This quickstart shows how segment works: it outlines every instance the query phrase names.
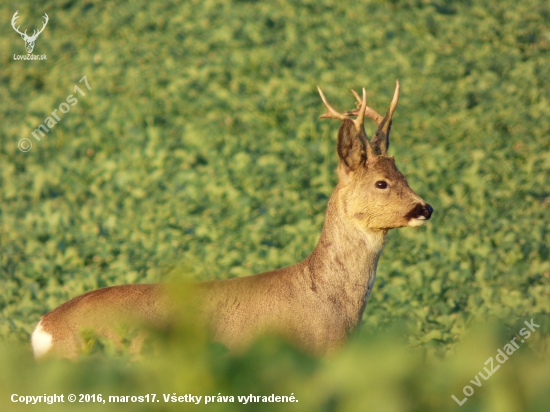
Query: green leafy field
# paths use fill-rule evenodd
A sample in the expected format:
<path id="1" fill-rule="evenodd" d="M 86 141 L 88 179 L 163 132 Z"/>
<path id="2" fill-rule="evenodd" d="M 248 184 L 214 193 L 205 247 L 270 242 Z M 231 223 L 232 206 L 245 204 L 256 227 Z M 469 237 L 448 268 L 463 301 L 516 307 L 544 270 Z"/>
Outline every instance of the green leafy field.
<path id="1" fill-rule="evenodd" d="M 241 410 L 237 395 L 295 395 L 298 404 L 255 403 L 246 407 L 251 410 L 358 411 L 544 411 L 550 406 L 550 6 L 543 0 L 503 1 L 404 0 L 357 2 L 329 1 L 199 1 L 167 2 L 47 1 L 39 3 L 7 0 L 0 5 L 3 33 L 0 37 L 0 341 L 0 410 L 16 411 L 42 407 L 10 402 L 10 395 L 70 394 L 141 395 L 156 393 L 161 403 L 56 404 L 54 410 Z M 377 280 L 359 332 L 338 356 L 314 360 L 275 340 L 261 340 L 247 353 L 233 357 L 182 332 L 158 337 L 160 348 L 136 363 L 99 341 L 78 363 L 33 360 L 28 338 L 40 316 L 80 293 L 110 285 L 244 276 L 296 263 L 311 253 L 321 232 L 326 204 L 336 181 L 336 121 L 317 119 L 324 109 L 315 87 L 318 83 L 336 109 L 354 108 L 350 88 L 366 87 L 370 106 L 383 113 L 391 98 L 396 78 L 402 83 L 401 98 L 393 121 L 391 153 L 413 189 L 436 209 L 431 221 L 422 228 L 391 231 L 379 265 Z M 486 365 L 531 319 L 540 326 L 481 388 L 470 382 Z M 13 56 L 26 54 L 22 39 L 9 25 L 17 9 L 22 30 L 40 27 L 45 11 L 51 20 L 37 39 L 34 54 L 47 54 L 45 61 L 16 61 Z M 164 402 L 161 394 L 235 396 L 235 402 L 193 406 Z M 30 134 L 71 95 L 79 100 L 39 142 Z M 462 399 L 465 384 L 476 390 L 460 408 L 450 395 Z M 19 139 L 30 139 L 31 151 L 18 150 Z"/>

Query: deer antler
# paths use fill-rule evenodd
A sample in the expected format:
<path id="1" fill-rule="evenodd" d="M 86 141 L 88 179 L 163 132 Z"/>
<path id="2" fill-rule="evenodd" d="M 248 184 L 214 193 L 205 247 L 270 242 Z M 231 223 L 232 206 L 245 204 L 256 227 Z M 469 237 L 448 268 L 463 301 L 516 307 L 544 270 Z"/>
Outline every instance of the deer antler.
<path id="1" fill-rule="evenodd" d="M 43 27 L 39 30 L 38 31 L 36 30 L 33 31 L 33 35 L 31 37 L 32 39 L 36 39 L 40 33 L 44 30 L 49 20 L 49 18 L 47 14 L 45 13 L 43 17 L 44 17 L 45 20 L 43 24 Z"/>
<path id="2" fill-rule="evenodd" d="M 49 17 L 46 12 L 43 17 L 44 17 L 45 21 L 43 23 L 43 27 L 39 30 L 34 30 L 32 35 L 30 36 L 27 35 L 27 30 L 24 31 L 26 32 L 22 32 L 18 29 L 21 26 L 15 27 L 16 21 L 18 18 L 18 11 L 16 11 L 12 18 L 12 26 L 15 31 L 23 37 L 27 41 L 31 41 L 36 40 L 36 39 L 40 33 L 44 30 L 49 20 Z"/>
<path id="3" fill-rule="evenodd" d="M 321 115 L 320 118 L 332 118 L 340 120 L 348 119 L 352 116 L 358 116 L 355 120 L 351 119 L 354 123 L 358 134 L 362 129 L 364 121 L 364 114 L 367 114 L 367 110 L 370 109 L 366 103 L 366 92 L 363 87 L 363 99 L 359 98 L 356 92 L 352 90 L 352 91 L 358 100 L 358 107 L 366 107 L 362 110 L 359 108 L 353 111 L 347 111 L 344 113 L 337 112 L 328 102 L 322 91 L 318 85 L 317 87 L 320 95 L 324 103 L 327 108 L 327 113 Z"/>
<path id="4" fill-rule="evenodd" d="M 12 19 L 11 23 L 13 28 L 16 32 L 22 36 L 28 37 L 28 35 L 26 33 L 26 29 L 24 33 L 23 34 L 20 30 L 19 32 L 19 25 L 17 28 L 15 27 L 16 21 L 19 16 L 18 15 L 18 11 L 16 11 L 12 18 Z"/>
<path id="5" fill-rule="evenodd" d="M 376 151 L 385 156 L 389 147 L 389 138 L 392 122 L 392 117 L 398 103 L 400 88 L 400 84 L 398 80 L 396 80 L 396 86 L 390 106 L 384 117 L 378 114 L 375 110 L 368 106 L 364 110 L 364 114 L 376 122 L 378 129 L 371 141 L 372 146 Z M 360 108 L 346 112 L 346 115 L 357 115 L 361 112 Z M 361 103 L 359 96 L 353 89 L 352 91 L 357 101 L 355 106 L 359 107 Z M 386 144 L 381 144 L 383 142 Z"/>
<path id="6" fill-rule="evenodd" d="M 338 112 L 330 105 L 326 99 L 326 98 L 320 87 L 317 84 L 317 88 L 321 97 L 323 102 L 327 108 L 327 113 L 321 115 L 320 118 L 332 118 L 340 120 L 342 120 L 349 118 L 343 114 Z"/>
<path id="7" fill-rule="evenodd" d="M 382 122 L 383 116 L 379 115 L 376 111 L 369 106 L 367 105 L 364 111 L 364 114 L 369 118 L 370 118 L 376 122 L 377 126 Z M 350 111 L 346 112 L 346 114 L 356 116 L 359 114 L 362 101 L 358 94 L 352 89 L 351 91 L 355 97 L 357 101 L 356 103 L 357 109 Z"/>
<path id="8" fill-rule="evenodd" d="M 320 95 L 328 111 L 319 117 L 322 118 L 333 118 L 344 121 L 346 119 L 352 120 L 355 126 L 355 129 L 357 133 L 357 138 L 361 141 L 363 146 L 366 151 L 367 157 L 371 159 L 374 157 L 374 153 L 373 148 L 368 140 L 364 131 L 364 116 L 367 111 L 366 92 L 364 88 L 362 89 L 363 97 L 359 100 L 361 104 L 360 108 L 355 111 L 349 111 L 342 113 L 337 112 L 328 102 L 319 86 L 317 86 Z M 350 119 L 350 116 L 357 116 L 356 120 Z M 358 98 L 357 94 L 353 92 L 356 97 Z"/>

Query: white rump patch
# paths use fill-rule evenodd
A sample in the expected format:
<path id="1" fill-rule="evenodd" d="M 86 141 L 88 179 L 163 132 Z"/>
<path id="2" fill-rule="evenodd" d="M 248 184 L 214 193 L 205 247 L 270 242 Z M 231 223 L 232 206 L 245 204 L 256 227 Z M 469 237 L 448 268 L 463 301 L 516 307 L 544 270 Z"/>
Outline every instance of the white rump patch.
<path id="1" fill-rule="evenodd" d="M 42 356 L 47 353 L 52 346 L 52 335 L 44 331 L 41 325 L 41 320 L 37 325 L 33 332 L 31 336 L 31 342 L 35 358 L 38 358 Z"/>
<path id="2" fill-rule="evenodd" d="M 408 225 L 410 227 L 417 227 L 421 226 L 426 222 L 426 218 L 423 216 L 418 217 L 420 218 L 414 218 L 409 220 Z"/>

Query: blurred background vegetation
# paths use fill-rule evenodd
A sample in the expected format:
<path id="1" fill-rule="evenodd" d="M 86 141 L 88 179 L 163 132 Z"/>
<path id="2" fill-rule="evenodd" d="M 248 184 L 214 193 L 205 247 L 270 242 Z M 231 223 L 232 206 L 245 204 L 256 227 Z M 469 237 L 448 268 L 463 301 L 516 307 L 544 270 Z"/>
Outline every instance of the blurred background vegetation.
<path id="1" fill-rule="evenodd" d="M 550 362 L 548 356 L 550 325 L 550 7 L 547 1 L 405 0 L 352 2 L 327 0 L 287 1 L 109 1 L 71 0 L 33 2 L 6 0 L 0 6 L 2 33 L 0 37 L 0 341 L 0 407 L 7 412 L 31 408 L 8 401 L 11 394 L 82 393 L 110 395 L 177 394 L 214 395 L 296 395 L 299 404 L 252 404 L 250 410 L 359 411 L 543 411 L 550 407 Z M 336 182 L 336 122 L 317 119 L 324 109 L 314 86 L 319 83 L 335 107 L 343 111 L 354 106 L 350 88 L 366 87 L 370 105 L 383 113 L 391 98 L 396 78 L 402 82 L 402 94 L 394 120 L 391 153 L 413 189 L 436 209 L 432 220 L 422 228 L 391 231 L 361 330 L 340 354 L 330 359 L 312 359 L 277 341 L 263 340 L 246 353 L 235 357 L 182 333 L 158 338 L 162 349 L 137 364 L 101 343 L 76 364 L 57 360 L 35 363 L 27 339 L 41 315 L 83 292 L 110 285 L 244 276 L 295 263 L 310 254 L 320 234 L 327 201 Z M 531 318 L 541 326 L 480 389 L 469 382 Z M 13 55 L 25 54 L 24 43 L 9 24 L 17 9 L 22 30 L 40 27 L 45 11 L 51 20 L 37 39 L 34 54 L 47 54 L 46 61 L 14 61 Z M 73 92 L 77 84 L 86 94 L 40 142 L 30 133 Z M 161 404 L 59 404 L 51 410 L 181 410 L 184 405 Z M 461 408 L 450 396 L 462 399 L 464 385 L 474 386 L 475 392 Z M 237 403 L 207 405 L 204 409 L 226 411 L 243 408 Z M 31 139 L 33 148 L 25 154 L 16 147 L 21 138 Z M 77 82 L 86 75 L 92 91 Z"/>

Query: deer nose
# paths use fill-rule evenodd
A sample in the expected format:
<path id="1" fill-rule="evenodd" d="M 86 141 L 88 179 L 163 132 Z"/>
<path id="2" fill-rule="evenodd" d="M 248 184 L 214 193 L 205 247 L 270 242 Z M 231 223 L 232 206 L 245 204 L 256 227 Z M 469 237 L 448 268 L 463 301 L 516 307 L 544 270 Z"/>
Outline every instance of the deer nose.
<path id="1" fill-rule="evenodd" d="M 428 204 L 427 204 L 422 207 L 421 214 L 423 216 L 428 220 L 430 219 L 433 212 L 433 208 Z"/>

